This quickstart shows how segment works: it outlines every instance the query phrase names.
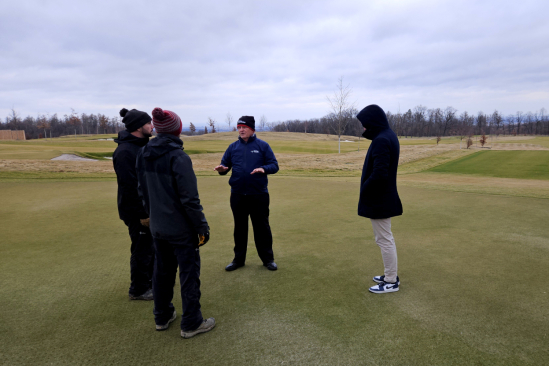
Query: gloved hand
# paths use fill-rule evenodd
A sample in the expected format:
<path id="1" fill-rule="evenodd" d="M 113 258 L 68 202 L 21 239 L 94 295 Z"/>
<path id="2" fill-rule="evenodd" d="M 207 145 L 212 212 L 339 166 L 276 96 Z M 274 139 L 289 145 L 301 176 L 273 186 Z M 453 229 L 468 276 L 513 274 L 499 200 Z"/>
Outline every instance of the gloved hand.
<path id="1" fill-rule="evenodd" d="M 149 227 L 150 223 L 150 218 L 145 218 L 147 219 L 140 219 L 141 226 L 142 225 L 148 227 Z"/>
<path id="2" fill-rule="evenodd" d="M 199 234 L 199 243 L 198 245 L 199 247 L 204 245 L 208 242 L 210 238 L 210 233 L 208 232 L 204 232 L 206 233 Z"/>

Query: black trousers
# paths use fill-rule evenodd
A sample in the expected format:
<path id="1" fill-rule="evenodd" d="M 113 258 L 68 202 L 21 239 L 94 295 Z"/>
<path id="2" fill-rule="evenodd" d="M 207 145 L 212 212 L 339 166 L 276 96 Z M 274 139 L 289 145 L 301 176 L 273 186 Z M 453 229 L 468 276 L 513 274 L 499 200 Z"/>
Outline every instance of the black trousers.
<path id="1" fill-rule="evenodd" d="M 253 195 L 244 195 L 231 193 L 230 203 L 233 214 L 235 226 L 234 229 L 234 238 L 235 244 L 234 251 L 235 255 L 233 262 L 241 265 L 245 264 L 248 239 L 248 226 L 250 216 L 253 228 L 255 245 L 259 256 L 264 264 L 274 261 L 274 257 L 272 247 L 273 240 L 271 230 L 269 223 L 269 204 L 270 200 L 269 193 Z"/>
<path id="2" fill-rule="evenodd" d="M 141 295 L 152 287 L 152 277 L 154 265 L 154 250 L 152 237 L 149 228 L 141 225 L 139 219 L 124 221 L 128 228 L 131 241 L 131 255 L 130 259 L 131 283 L 129 290 L 129 294 L 135 296 Z"/>
<path id="3" fill-rule="evenodd" d="M 185 331 L 195 330 L 203 321 L 200 302 L 200 256 L 198 246 L 198 234 L 185 240 L 173 241 L 154 239 L 155 252 L 156 256 L 155 267 L 153 278 L 154 311 L 156 325 L 165 325 L 173 314 L 174 308 L 172 303 L 176 273 L 179 266 L 180 287 L 182 302 L 182 308 L 181 329 Z"/>

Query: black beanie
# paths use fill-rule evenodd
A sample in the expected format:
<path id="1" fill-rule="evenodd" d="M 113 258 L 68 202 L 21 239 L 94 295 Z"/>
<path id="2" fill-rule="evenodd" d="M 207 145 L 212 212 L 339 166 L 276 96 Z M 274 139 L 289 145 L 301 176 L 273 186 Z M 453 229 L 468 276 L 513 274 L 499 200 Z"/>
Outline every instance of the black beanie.
<path id="1" fill-rule="evenodd" d="M 125 108 L 124 108 L 119 111 L 121 117 L 123 117 L 122 121 L 125 125 L 127 132 L 133 132 L 135 131 L 144 125 L 152 121 L 152 118 L 145 112 L 140 111 L 133 109 L 129 111 Z"/>
<path id="2" fill-rule="evenodd" d="M 255 120 L 253 116 L 243 116 L 241 117 L 240 117 L 237 123 L 237 127 L 239 125 L 245 125 L 255 131 Z"/>

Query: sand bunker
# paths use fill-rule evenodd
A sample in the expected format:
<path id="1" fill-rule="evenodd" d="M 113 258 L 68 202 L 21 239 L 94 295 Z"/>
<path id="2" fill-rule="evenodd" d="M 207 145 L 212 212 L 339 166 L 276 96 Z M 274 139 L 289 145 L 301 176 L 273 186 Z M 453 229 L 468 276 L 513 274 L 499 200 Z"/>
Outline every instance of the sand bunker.
<path id="1" fill-rule="evenodd" d="M 72 154 L 63 154 L 59 156 L 51 159 L 52 160 L 72 161 L 92 161 L 94 162 L 98 160 L 93 159 L 85 158 Z"/>

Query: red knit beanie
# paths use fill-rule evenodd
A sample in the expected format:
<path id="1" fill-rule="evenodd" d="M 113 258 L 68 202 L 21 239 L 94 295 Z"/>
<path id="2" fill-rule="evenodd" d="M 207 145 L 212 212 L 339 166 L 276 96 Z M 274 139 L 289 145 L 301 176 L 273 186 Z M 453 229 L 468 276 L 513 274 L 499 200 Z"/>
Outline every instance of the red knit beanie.
<path id="1" fill-rule="evenodd" d="M 162 133 L 171 134 L 177 136 L 181 135 L 182 128 L 182 124 L 179 116 L 175 113 L 171 111 L 165 110 L 160 109 L 162 108 L 155 108 L 152 112 L 153 119 L 152 123 L 157 133 Z"/>

